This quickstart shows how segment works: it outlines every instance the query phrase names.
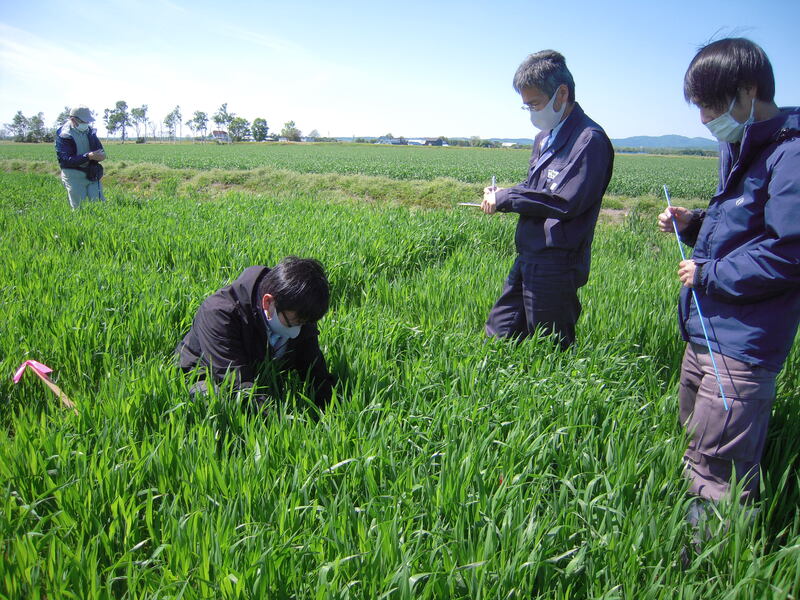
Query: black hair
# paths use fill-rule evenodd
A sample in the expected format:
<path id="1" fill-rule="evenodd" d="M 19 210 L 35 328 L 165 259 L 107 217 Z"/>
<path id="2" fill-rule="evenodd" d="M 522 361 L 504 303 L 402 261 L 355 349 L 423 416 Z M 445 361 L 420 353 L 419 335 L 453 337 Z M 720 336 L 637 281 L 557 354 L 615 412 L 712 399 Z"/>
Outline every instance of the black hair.
<path id="1" fill-rule="evenodd" d="M 513 81 L 513 87 L 519 94 L 523 88 L 535 87 L 539 89 L 549 97 L 552 97 L 558 87 L 563 84 L 567 86 L 569 102 L 575 102 L 575 87 L 573 78 L 566 65 L 565 58 L 560 53 L 553 50 L 544 50 L 528 56 L 521 64 L 516 71 Z"/>
<path id="2" fill-rule="evenodd" d="M 330 287 L 323 266 L 319 261 L 309 258 L 299 258 L 295 256 L 287 256 L 268 272 L 259 284 L 258 297 L 262 299 L 265 294 L 273 295 L 276 311 L 295 311 L 299 320 L 309 322 L 319 321 L 329 309 Z"/>
<path id="3" fill-rule="evenodd" d="M 766 54 L 760 46 L 745 38 L 725 38 L 708 44 L 699 50 L 689 65 L 684 78 L 684 96 L 687 102 L 715 109 L 726 109 L 740 89 L 755 86 L 757 90 L 756 99 L 766 102 L 774 101 L 775 85 L 774 76 L 771 64 Z"/>

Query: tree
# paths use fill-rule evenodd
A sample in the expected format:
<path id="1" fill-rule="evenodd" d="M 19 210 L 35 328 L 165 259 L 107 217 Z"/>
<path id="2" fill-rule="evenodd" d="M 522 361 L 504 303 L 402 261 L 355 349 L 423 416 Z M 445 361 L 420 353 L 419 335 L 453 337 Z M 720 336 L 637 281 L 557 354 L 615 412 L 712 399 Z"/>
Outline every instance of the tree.
<path id="1" fill-rule="evenodd" d="M 286 138 L 291 141 L 300 141 L 302 133 L 296 126 L 295 121 L 289 121 L 285 123 L 280 135 Z"/>
<path id="2" fill-rule="evenodd" d="M 18 111 L 12 120 L 13 121 L 5 126 L 12 132 L 14 141 L 24 141 L 30 129 L 30 124 L 28 118 L 25 117 L 21 111 Z"/>
<path id="3" fill-rule="evenodd" d="M 258 142 L 263 141 L 267 138 L 269 129 L 266 120 L 262 118 L 255 118 L 252 123 L 251 131 L 253 139 Z"/>
<path id="4" fill-rule="evenodd" d="M 26 141 L 35 142 L 52 141 L 53 137 L 47 133 L 44 122 L 44 116 L 42 112 L 40 112 L 29 119 L 29 132 Z"/>
<path id="5" fill-rule="evenodd" d="M 195 131 L 194 124 L 193 120 L 190 119 L 185 122 L 185 124 L 189 129 L 193 138 L 195 138 Z"/>
<path id="6" fill-rule="evenodd" d="M 104 109 L 103 120 L 107 133 L 109 136 L 113 135 L 116 130 L 116 126 L 111 120 L 111 109 Z"/>
<path id="7" fill-rule="evenodd" d="M 124 143 L 127 138 L 126 129 L 132 125 L 127 103 L 124 101 L 117 101 L 114 109 L 105 109 L 104 114 L 104 121 L 109 135 L 113 135 L 117 131 L 121 131 L 122 142 Z"/>
<path id="8" fill-rule="evenodd" d="M 55 121 L 52 130 L 56 131 L 69 119 L 70 113 L 70 108 L 65 106 L 63 111 L 58 115 Z"/>
<path id="9" fill-rule="evenodd" d="M 190 120 L 186 122 L 187 126 L 200 133 L 204 139 L 206 134 L 207 129 L 208 117 L 206 112 L 200 111 L 195 111 L 193 116 Z"/>
<path id="10" fill-rule="evenodd" d="M 147 117 L 148 105 L 143 105 L 140 107 L 131 109 L 131 119 L 136 130 L 137 138 L 141 138 L 141 130 L 143 127 L 145 136 L 146 138 L 147 130 L 147 123 L 148 119 Z"/>
<path id="11" fill-rule="evenodd" d="M 229 133 L 233 142 L 242 141 L 250 135 L 250 123 L 245 119 L 241 117 L 236 117 L 230 122 L 229 129 Z"/>
<path id="12" fill-rule="evenodd" d="M 120 130 L 121 134 L 123 144 L 127 138 L 126 129 L 132 125 L 128 108 L 127 102 L 123 101 L 117 101 L 115 107 L 111 112 L 110 118 L 116 122 L 116 130 Z"/>
<path id="13" fill-rule="evenodd" d="M 235 117 L 235 113 L 229 113 L 227 109 L 227 103 L 223 103 L 218 110 L 211 118 L 220 129 L 223 125 L 228 128 Z"/>
<path id="14" fill-rule="evenodd" d="M 45 125 L 43 112 L 41 112 L 29 118 L 25 117 L 21 111 L 18 111 L 14 117 L 11 123 L 5 124 L 5 130 L 7 135 L 13 136 L 13 141 L 26 142 L 34 142 L 53 141 L 53 132 L 47 129 Z"/>
<path id="15" fill-rule="evenodd" d="M 310 139 L 315 141 L 319 139 L 320 137 L 318 130 L 314 129 L 306 136 Z"/>
<path id="16" fill-rule="evenodd" d="M 182 116 L 180 111 L 180 107 L 176 106 L 164 119 L 164 124 L 167 128 L 170 138 L 175 138 L 178 127 L 181 123 Z"/>

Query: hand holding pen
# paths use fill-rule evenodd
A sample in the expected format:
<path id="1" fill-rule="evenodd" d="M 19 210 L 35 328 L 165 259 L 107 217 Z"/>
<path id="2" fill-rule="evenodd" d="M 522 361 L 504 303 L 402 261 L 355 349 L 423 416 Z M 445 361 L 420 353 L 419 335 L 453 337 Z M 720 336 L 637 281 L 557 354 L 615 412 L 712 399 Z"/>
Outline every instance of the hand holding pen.
<path id="1" fill-rule="evenodd" d="M 495 193 L 500 190 L 496 185 L 496 178 L 493 174 L 492 179 L 491 186 L 484 189 L 484 196 L 481 204 L 481 208 L 485 214 L 492 214 L 496 212 L 496 204 Z"/>

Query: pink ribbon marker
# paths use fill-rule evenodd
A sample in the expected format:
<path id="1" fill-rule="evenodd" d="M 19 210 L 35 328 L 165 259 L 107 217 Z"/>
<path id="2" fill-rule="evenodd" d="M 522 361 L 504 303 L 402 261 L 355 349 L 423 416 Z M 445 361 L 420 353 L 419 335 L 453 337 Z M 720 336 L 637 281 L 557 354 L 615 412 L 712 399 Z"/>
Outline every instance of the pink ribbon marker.
<path id="1" fill-rule="evenodd" d="M 30 368 L 51 390 L 67 408 L 71 408 L 77 415 L 77 411 L 75 405 L 57 385 L 47 375 L 53 371 L 50 367 L 34 360 L 27 360 L 18 368 L 13 377 L 13 384 L 19 383 L 26 368 Z"/>
<path id="2" fill-rule="evenodd" d="M 26 367 L 30 367 L 37 375 L 42 376 L 52 372 L 52 369 L 45 365 L 34 360 L 26 360 L 19 368 L 16 372 L 13 378 L 13 381 L 16 385 L 20 380 Z"/>

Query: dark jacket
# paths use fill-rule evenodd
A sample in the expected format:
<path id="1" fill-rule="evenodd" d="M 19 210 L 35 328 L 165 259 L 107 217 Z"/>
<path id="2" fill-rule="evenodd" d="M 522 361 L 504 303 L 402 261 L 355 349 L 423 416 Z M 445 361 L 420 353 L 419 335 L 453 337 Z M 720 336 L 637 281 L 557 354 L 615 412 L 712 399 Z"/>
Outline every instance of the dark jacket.
<path id="1" fill-rule="evenodd" d="M 214 381 L 221 381 L 229 370 L 233 374 L 235 389 L 252 388 L 258 370 L 263 362 L 272 359 L 268 338 L 269 333 L 258 293 L 258 285 L 270 269 L 262 266 L 250 266 L 237 279 L 205 300 L 197 311 L 191 329 L 177 347 L 180 367 L 187 371 L 199 366 L 208 367 Z M 314 386 L 316 403 L 321 407 L 330 399 L 332 379 L 319 346 L 317 323 L 306 323 L 302 328 L 298 337 L 288 341 L 285 355 L 281 357 L 287 367 L 295 370 L 303 377 L 309 376 Z"/>
<path id="2" fill-rule="evenodd" d="M 80 170 L 90 175 L 92 171 L 96 172 L 101 166 L 99 162 L 89 160 L 86 154 L 77 154 L 77 149 L 75 141 L 69 133 L 64 130 L 65 124 L 57 132 L 55 138 L 55 147 L 59 165 L 63 169 L 75 169 Z M 102 150 L 103 146 L 96 134 L 96 130 L 90 128 L 88 134 L 88 140 L 91 151 Z M 90 180 L 98 180 L 100 177 L 94 178 L 90 177 Z"/>
<path id="3" fill-rule="evenodd" d="M 540 156 L 541 142 L 550 132 L 541 132 L 535 137 L 527 180 L 519 185 L 499 191 L 496 195 L 496 207 L 499 212 L 514 212 L 520 215 L 515 237 L 517 251 L 524 260 L 549 264 L 564 264 L 574 266 L 579 272 L 579 285 L 585 283 L 589 271 L 591 243 L 603 196 L 611 177 L 614 154 L 612 145 L 602 128 L 588 117 L 577 103 L 544 153 Z"/>
<path id="4" fill-rule="evenodd" d="M 746 128 L 741 144 L 720 144 L 719 186 L 705 213 L 698 213 L 697 226 L 688 228 L 681 237 L 694 248 L 693 260 L 699 265 L 700 274 L 696 289 L 713 349 L 724 355 L 776 371 L 780 370 L 791 348 L 800 318 L 800 108 L 788 108 L 772 119 L 753 123 Z M 679 323 L 683 339 L 705 345 L 701 324 L 688 288 L 683 288 L 679 305 Z"/>

